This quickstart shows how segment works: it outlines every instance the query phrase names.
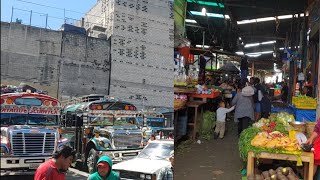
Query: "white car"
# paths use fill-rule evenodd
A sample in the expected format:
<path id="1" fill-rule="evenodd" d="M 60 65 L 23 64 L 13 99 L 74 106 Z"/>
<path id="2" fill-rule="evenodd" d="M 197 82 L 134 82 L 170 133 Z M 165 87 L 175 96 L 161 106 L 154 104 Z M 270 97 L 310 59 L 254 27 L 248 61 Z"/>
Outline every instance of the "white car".
<path id="1" fill-rule="evenodd" d="M 120 174 L 120 179 L 125 180 L 156 180 L 156 176 L 157 176 L 159 172 L 163 167 L 170 166 L 171 164 L 169 161 L 170 154 L 174 149 L 174 140 L 154 140 L 149 143 L 139 154 L 138 156 L 130 160 L 118 163 L 113 166 L 113 170 Z"/>

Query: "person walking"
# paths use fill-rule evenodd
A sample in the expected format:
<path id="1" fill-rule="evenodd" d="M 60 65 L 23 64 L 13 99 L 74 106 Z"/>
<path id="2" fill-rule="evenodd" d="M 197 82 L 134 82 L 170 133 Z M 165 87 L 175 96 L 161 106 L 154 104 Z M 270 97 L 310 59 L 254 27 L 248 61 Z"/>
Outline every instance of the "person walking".
<path id="1" fill-rule="evenodd" d="M 65 180 L 65 173 L 71 165 L 72 162 L 75 157 L 75 151 L 69 146 L 63 146 L 60 150 L 56 151 L 52 156 L 52 158 L 45 162 L 40 165 L 37 169 L 34 176 L 34 180 Z"/>
<path id="2" fill-rule="evenodd" d="M 118 174 L 112 170 L 112 161 L 110 157 L 106 156 L 101 156 L 103 157 L 100 157 L 97 163 L 97 172 L 94 173 L 89 176 L 87 180 L 120 180 L 119 174 Z"/>
<path id="3" fill-rule="evenodd" d="M 263 92 L 265 91 L 261 84 L 260 83 L 260 79 L 256 77 L 255 79 L 254 77 L 254 83 L 255 93 L 253 97 L 254 98 L 255 108 L 255 118 L 254 120 L 256 121 L 260 119 L 261 113 L 261 101 L 263 97 Z"/>
<path id="4" fill-rule="evenodd" d="M 241 78 L 242 80 L 246 78 L 247 78 L 248 72 L 248 62 L 247 57 L 244 56 L 241 60 L 240 68 L 241 72 Z"/>
<path id="5" fill-rule="evenodd" d="M 157 180 L 173 180 L 174 178 L 174 151 L 171 151 L 170 154 L 169 161 L 171 162 L 171 166 L 168 166 L 161 169 L 157 177 Z"/>
<path id="6" fill-rule="evenodd" d="M 239 83 L 238 88 L 238 92 L 235 96 L 232 101 L 232 106 L 236 106 L 235 109 L 235 113 L 234 118 L 235 116 L 235 122 L 238 122 L 238 136 L 240 136 L 241 132 L 245 129 L 249 127 L 249 125 L 254 118 L 254 104 L 253 99 L 254 89 L 250 86 L 244 87 L 244 83 Z"/>
<path id="7" fill-rule="evenodd" d="M 282 86 L 281 91 L 281 100 L 286 103 L 288 103 L 288 100 L 289 88 L 288 88 L 286 80 L 284 80 L 281 85 Z"/>

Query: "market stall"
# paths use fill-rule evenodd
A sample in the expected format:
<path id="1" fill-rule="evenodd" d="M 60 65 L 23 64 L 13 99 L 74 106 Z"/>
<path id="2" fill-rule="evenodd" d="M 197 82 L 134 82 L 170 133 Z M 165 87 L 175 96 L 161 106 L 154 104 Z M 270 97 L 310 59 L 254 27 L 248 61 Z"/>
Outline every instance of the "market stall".
<path id="1" fill-rule="evenodd" d="M 184 55 L 176 51 L 175 62 L 174 91 L 175 95 L 174 103 L 175 115 L 175 126 L 176 142 L 183 136 L 188 135 L 191 139 L 196 140 L 198 134 L 202 131 L 203 119 L 204 112 L 213 108 L 204 108 L 212 105 L 207 105 L 211 100 L 216 98 L 220 96 L 220 90 L 214 88 L 214 86 L 207 86 L 203 84 L 201 85 L 197 83 L 202 80 L 199 80 L 200 74 L 198 65 L 190 63 L 185 63 L 187 62 Z M 186 66 L 186 65 L 189 66 L 188 72 Z"/>
<path id="2" fill-rule="evenodd" d="M 291 114 L 284 112 L 274 113 L 267 119 L 262 118 L 257 122 L 253 124 L 253 126 L 246 129 L 240 134 L 239 145 L 240 155 L 243 160 L 247 162 L 247 175 L 248 179 L 283 179 L 297 179 L 301 178 L 311 180 L 313 179 L 314 163 L 313 154 L 310 147 L 303 144 L 307 139 L 313 130 L 315 123 L 304 123 L 295 121 L 294 116 Z M 293 161 L 294 163 L 292 167 L 288 167 L 285 169 L 291 169 L 287 172 L 283 172 L 279 166 L 274 165 L 267 171 L 261 172 L 257 167 L 257 161 L 262 159 L 267 160 L 272 160 Z M 296 168 L 303 167 L 302 175 Z"/>

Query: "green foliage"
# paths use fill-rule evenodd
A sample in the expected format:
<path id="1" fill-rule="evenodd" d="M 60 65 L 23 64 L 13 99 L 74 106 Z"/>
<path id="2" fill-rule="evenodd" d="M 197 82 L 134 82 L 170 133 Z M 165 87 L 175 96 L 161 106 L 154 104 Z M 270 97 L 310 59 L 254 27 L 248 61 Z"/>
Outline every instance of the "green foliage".
<path id="1" fill-rule="evenodd" d="M 201 131 L 200 130 L 201 134 L 200 136 L 205 139 L 210 140 L 211 137 L 213 133 L 216 119 L 216 115 L 215 112 L 207 111 L 203 114 L 203 119 Z"/>
<path id="2" fill-rule="evenodd" d="M 247 161 L 248 152 L 254 150 L 252 149 L 256 148 L 251 145 L 251 140 L 260 132 L 261 132 L 259 128 L 253 127 L 249 127 L 241 132 L 239 140 L 239 147 L 240 157 L 244 160 L 242 161 Z"/>

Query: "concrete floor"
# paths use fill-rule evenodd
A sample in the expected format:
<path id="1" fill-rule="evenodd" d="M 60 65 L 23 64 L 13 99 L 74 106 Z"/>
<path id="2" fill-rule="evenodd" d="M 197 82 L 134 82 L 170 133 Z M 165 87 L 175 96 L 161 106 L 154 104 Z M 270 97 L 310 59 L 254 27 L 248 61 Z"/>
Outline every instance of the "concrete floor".
<path id="1" fill-rule="evenodd" d="M 201 140 L 201 144 L 196 143 L 192 143 L 188 148 L 184 148 L 181 153 L 177 153 L 175 160 L 175 180 L 240 180 L 241 176 L 242 162 L 239 155 L 238 144 L 237 127 L 235 123 L 231 120 L 226 123 L 228 131 L 223 139 L 218 139 L 214 140 L 213 137 L 210 141 L 205 140 Z"/>

